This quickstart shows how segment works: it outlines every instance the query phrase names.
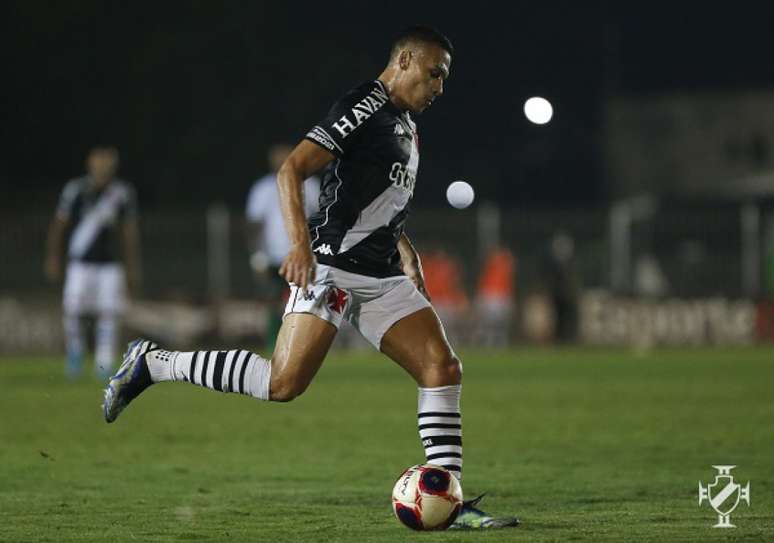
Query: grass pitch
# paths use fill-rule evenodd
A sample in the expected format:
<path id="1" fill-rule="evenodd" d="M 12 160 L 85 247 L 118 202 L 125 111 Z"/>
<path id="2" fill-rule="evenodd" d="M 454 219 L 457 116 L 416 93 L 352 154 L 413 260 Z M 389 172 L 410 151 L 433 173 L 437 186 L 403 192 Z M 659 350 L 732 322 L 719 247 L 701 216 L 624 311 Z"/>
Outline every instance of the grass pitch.
<path id="1" fill-rule="evenodd" d="M 487 511 L 518 514 L 524 525 L 512 530 L 482 533 L 412 533 L 392 517 L 389 499 L 392 484 L 403 468 L 423 460 L 415 421 L 416 389 L 411 380 L 379 353 L 332 353 L 308 393 L 289 404 L 267 404 L 236 395 L 224 395 L 182 383 L 153 386 L 112 425 L 104 424 L 100 413 L 101 383 L 89 379 L 73 384 L 62 379 L 62 364 L 55 359 L 5 358 L 0 363 L 0 541 L 164 541 L 355 541 L 685 541 L 774 540 L 774 349 L 670 350 L 637 355 L 625 350 L 568 349 L 464 352 L 463 420 L 465 437 L 465 494 L 489 493 L 482 505 Z M 698 482 L 712 483 L 716 464 L 732 464 L 738 482 L 751 481 L 751 505 L 740 504 L 731 517 L 737 529 L 712 529 L 717 517 L 707 503 L 698 506 Z"/>

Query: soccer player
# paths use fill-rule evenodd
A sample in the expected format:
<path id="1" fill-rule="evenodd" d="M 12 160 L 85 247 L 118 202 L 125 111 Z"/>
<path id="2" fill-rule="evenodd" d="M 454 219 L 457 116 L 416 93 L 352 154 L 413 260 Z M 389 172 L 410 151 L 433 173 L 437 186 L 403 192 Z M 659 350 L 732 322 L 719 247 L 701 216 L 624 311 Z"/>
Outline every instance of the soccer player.
<path id="1" fill-rule="evenodd" d="M 279 274 L 279 269 L 290 248 L 290 243 L 284 227 L 277 185 L 277 172 L 291 153 L 292 147 L 286 144 L 273 144 L 269 149 L 268 158 L 271 172 L 255 181 L 248 195 L 246 209 L 250 239 L 252 243 L 250 263 L 255 273 L 260 276 L 268 274 L 269 284 L 264 283 L 265 297 L 272 304 L 267 335 L 267 347 L 273 348 L 283 315 L 283 296 L 287 291 L 287 283 Z M 305 216 L 308 217 L 318 211 L 319 181 L 315 176 L 304 181 Z"/>
<path id="2" fill-rule="evenodd" d="M 427 461 L 444 466 L 460 479 L 462 472 L 462 441 L 460 403 L 462 366 L 446 339 L 443 327 L 426 296 L 420 260 L 404 229 L 418 171 L 420 144 L 412 114 L 424 111 L 442 94 L 451 64 L 452 46 L 447 38 L 430 27 L 412 27 L 401 32 L 393 44 L 388 65 L 377 79 L 365 82 L 345 94 L 295 148 L 277 174 L 281 205 L 291 246 L 279 272 L 291 285 L 291 293 L 272 359 L 242 350 L 182 352 L 165 350 L 144 339 L 131 343 L 119 372 L 111 379 L 105 391 L 104 416 L 112 423 L 123 409 L 148 386 L 163 381 L 186 381 L 220 391 L 241 393 L 263 400 L 287 402 L 304 392 L 320 367 L 343 319 L 347 319 L 369 342 L 408 372 L 418 384 L 418 426 Z M 454 526 L 460 528 L 481 528 L 517 525 L 516 518 L 493 518 L 476 508 L 478 499 L 466 503 Z M 324 169 L 319 212 L 305 221 L 301 185 L 310 175 Z"/>
<path id="3" fill-rule="evenodd" d="M 67 359 L 66 374 L 73 379 L 82 372 L 85 342 L 82 326 L 84 317 L 95 317 L 95 370 L 100 379 L 109 376 L 113 372 L 120 318 L 126 303 L 126 278 L 135 286 L 139 280 L 139 239 L 136 215 L 136 201 L 134 189 L 126 182 L 115 177 L 119 161 L 117 148 L 110 146 L 97 146 L 89 152 L 86 163 L 88 174 L 68 182 L 62 191 L 57 209 L 49 229 L 45 267 L 47 277 L 54 282 L 61 280 L 63 271 L 64 240 L 69 231 L 68 260 L 63 296 L 64 326 Z M 122 239 L 125 267 L 115 253 L 116 237 Z"/>

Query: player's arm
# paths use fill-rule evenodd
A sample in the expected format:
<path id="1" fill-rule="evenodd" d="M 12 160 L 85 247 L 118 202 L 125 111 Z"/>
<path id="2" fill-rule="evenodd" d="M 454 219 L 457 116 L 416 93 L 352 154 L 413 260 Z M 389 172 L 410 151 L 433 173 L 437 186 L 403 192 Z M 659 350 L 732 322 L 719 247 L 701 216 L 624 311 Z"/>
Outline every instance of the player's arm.
<path id="1" fill-rule="evenodd" d="M 291 246 L 289 251 L 278 273 L 288 281 L 304 288 L 313 280 L 314 268 L 316 261 L 312 251 L 304 208 L 303 187 L 304 180 L 324 167 L 336 157 L 318 145 L 304 139 L 292 152 L 280 169 L 277 175 L 277 180 L 280 203 L 284 223 Z"/>
<path id="2" fill-rule="evenodd" d="M 140 248 L 140 239 L 138 221 L 134 216 L 123 220 L 122 232 L 123 240 L 124 260 L 128 284 L 131 291 L 136 293 L 141 283 Z"/>
<path id="3" fill-rule="evenodd" d="M 49 227 L 47 238 L 45 263 L 44 270 L 47 278 L 52 282 L 59 282 L 62 278 L 63 245 L 66 231 L 69 227 L 69 218 L 63 216 L 57 212 L 54 217 Z"/>
<path id="4" fill-rule="evenodd" d="M 404 272 L 415 285 L 420 292 L 430 301 L 430 297 L 425 286 L 424 277 L 420 258 L 416 250 L 405 232 L 401 236 L 397 245 L 400 255 Z"/>

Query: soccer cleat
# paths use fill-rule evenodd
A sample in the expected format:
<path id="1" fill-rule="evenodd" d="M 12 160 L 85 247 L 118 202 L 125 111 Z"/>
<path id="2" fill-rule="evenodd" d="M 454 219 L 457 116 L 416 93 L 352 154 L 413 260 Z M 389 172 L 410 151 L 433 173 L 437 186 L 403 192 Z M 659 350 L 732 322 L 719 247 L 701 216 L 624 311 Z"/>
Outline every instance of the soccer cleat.
<path id="1" fill-rule="evenodd" d="M 129 343 L 123 358 L 123 362 L 118 371 L 110 380 L 104 392 L 103 411 L 106 422 L 112 423 L 131 401 L 152 384 L 150 375 L 145 358 L 145 353 L 159 348 L 156 344 L 147 340 L 138 339 Z"/>
<path id="2" fill-rule="evenodd" d="M 494 529 L 519 526 L 520 522 L 517 517 L 493 517 L 482 511 L 476 507 L 485 495 L 483 494 L 472 500 L 464 501 L 461 511 L 454 522 L 448 529 L 466 530 L 477 529 Z"/>

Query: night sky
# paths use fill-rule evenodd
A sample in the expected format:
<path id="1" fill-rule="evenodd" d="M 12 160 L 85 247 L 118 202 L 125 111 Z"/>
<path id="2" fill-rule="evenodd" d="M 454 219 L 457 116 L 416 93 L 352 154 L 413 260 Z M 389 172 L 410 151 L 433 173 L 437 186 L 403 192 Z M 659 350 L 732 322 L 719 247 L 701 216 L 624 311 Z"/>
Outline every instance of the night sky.
<path id="1" fill-rule="evenodd" d="M 217 200 L 240 206 L 251 181 L 265 171 L 265 147 L 274 140 L 297 141 L 344 91 L 381 73 L 395 31 L 412 23 L 431 23 L 449 36 L 457 49 L 444 97 L 418 119 L 423 152 L 415 197 L 420 205 L 438 205 L 445 186 L 454 179 L 468 179 L 482 198 L 503 202 L 574 205 L 606 201 L 612 180 L 606 178 L 600 139 L 606 99 L 614 95 L 774 87 L 771 10 L 744 10 L 743 3 L 732 4 L 738 11 L 700 11 L 686 7 L 656 10 L 651 3 L 626 3 L 626 9 L 539 3 L 465 3 L 466 8 L 448 8 L 447 3 L 391 2 L 352 3 L 176 2 L 5 2 L 1 23 L 3 64 L 0 180 L 4 197 L 0 206 L 36 205 L 55 195 L 66 180 L 81 173 L 84 154 L 94 143 L 113 143 L 122 150 L 122 176 L 137 184 L 144 206 L 185 205 Z M 522 102 L 531 95 L 543 95 L 554 103 L 555 119 L 547 126 L 530 125 L 522 114 Z"/>

